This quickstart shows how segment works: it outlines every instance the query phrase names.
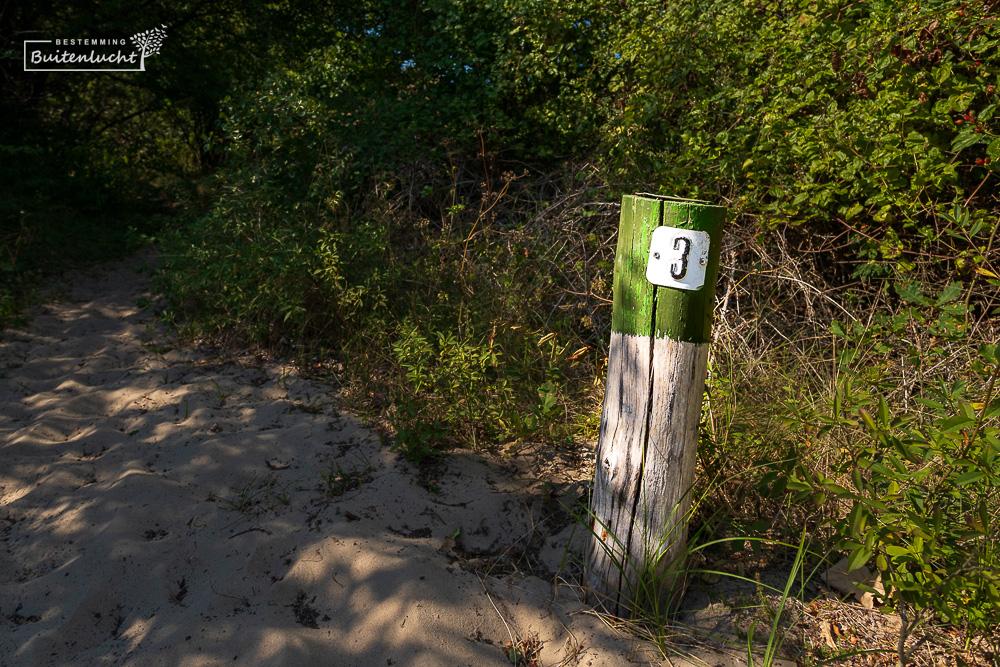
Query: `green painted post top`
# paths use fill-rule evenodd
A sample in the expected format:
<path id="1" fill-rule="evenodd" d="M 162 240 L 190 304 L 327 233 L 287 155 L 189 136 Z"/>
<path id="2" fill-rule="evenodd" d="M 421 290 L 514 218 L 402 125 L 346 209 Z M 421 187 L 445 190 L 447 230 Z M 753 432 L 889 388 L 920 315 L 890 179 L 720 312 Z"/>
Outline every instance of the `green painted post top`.
<path id="1" fill-rule="evenodd" d="M 716 283 L 718 279 L 721 239 L 726 209 L 706 202 L 645 194 L 623 196 L 614 273 L 612 331 L 629 335 L 667 337 L 683 342 L 706 343 L 711 339 L 712 317 Z M 653 230 L 661 226 L 704 232 L 710 236 L 710 242 L 703 285 L 696 289 L 684 289 L 654 285 L 647 280 L 646 273 Z"/>

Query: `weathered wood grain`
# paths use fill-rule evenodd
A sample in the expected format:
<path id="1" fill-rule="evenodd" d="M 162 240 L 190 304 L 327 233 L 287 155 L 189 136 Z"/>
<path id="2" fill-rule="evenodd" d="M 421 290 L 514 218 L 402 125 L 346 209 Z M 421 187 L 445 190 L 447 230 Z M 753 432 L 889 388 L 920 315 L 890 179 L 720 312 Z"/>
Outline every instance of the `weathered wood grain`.
<path id="1" fill-rule="evenodd" d="M 620 606 L 627 606 L 637 579 L 633 568 L 628 567 L 629 556 L 633 551 L 632 536 L 635 531 L 633 514 L 640 489 L 650 403 L 650 370 L 652 338 L 613 333 L 609 353 L 609 380 L 606 390 L 598 447 L 594 489 L 592 493 L 592 541 L 589 562 L 590 588 L 597 594 L 608 612 L 618 614 Z"/>
<path id="2" fill-rule="evenodd" d="M 646 604 L 653 591 L 640 589 L 640 574 L 658 572 L 658 576 L 648 577 L 663 589 L 654 593 L 667 595 L 674 579 L 667 571 L 684 549 L 687 531 L 687 513 L 690 507 L 690 488 L 694 478 L 698 432 L 709 345 L 612 333 L 607 386 L 598 446 L 595 482 L 592 497 L 592 532 L 589 558 L 589 585 L 609 613 L 626 616 L 636 604 Z"/>

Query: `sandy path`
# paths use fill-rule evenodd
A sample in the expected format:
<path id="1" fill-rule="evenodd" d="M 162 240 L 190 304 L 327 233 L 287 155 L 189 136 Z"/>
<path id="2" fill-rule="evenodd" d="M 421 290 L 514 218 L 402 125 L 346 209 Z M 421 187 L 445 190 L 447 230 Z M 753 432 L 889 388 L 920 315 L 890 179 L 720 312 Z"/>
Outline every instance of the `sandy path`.
<path id="1" fill-rule="evenodd" d="M 20 330 L 3 332 L 0 355 L 0 659 L 4 665 L 511 665 L 503 645 L 538 635 L 541 664 L 602 665 L 644 663 L 652 653 L 632 639 L 618 637 L 585 609 L 569 585 L 553 589 L 573 528 L 562 505 L 579 497 L 582 481 L 573 466 L 552 466 L 544 482 L 537 479 L 541 462 L 525 455 L 515 462 L 496 462 L 472 455 L 455 455 L 435 473 L 437 491 L 428 490 L 414 470 L 353 418 L 332 409 L 328 387 L 310 383 L 280 367 L 246 368 L 218 363 L 191 349 L 164 350 L 166 335 L 136 303 L 150 288 L 141 257 L 69 278 L 65 299 L 38 309 Z M 524 575 L 529 561 L 538 577 Z"/>

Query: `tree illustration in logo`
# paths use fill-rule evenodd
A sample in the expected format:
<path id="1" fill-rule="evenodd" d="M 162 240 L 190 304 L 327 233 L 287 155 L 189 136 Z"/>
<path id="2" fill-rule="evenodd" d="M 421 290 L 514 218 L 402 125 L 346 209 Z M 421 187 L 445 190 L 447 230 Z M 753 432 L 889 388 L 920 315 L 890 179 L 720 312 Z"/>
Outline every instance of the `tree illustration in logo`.
<path id="1" fill-rule="evenodd" d="M 166 37 L 166 26 L 162 24 L 162 29 L 156 27 L 136 34 L 131 37 L 131 40 L 140 53 L 140 70 L 145 71 L 144 61 L 146 56 L 158 54 L 164 38 Z"/>

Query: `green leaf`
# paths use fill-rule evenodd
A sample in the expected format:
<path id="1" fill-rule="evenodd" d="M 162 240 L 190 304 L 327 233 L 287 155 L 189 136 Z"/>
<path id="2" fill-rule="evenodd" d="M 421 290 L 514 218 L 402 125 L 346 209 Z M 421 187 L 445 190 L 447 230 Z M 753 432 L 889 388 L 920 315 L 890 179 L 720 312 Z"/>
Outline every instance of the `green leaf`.
<path id="1" fill-rule="evenodd" d="M 895 287 L 897 294 L 905 301 L 919 305 L 925 306 L 930 304 L 929 300 L 924 296 L 916 284 L 912 283 L 900 284 L 896 283 Z"/>
<path id="2" fill-rule="evenodd" d="M 842 486 L 831 481 L 827 481 L 823 483 L 823 487 L 830 493 L 835 495 L 839 497 L 847 495 L 850 495 L 848 489 Z"/>
<path id="3" fill-rule="evenodd" d="M 886 545 L 885 548 L 886 553 L 891 557 L 896 558 L 900 557 L 905 556 L 909 554 L 909 550 L 903 547 L 896 545 Z"/>
<path id="4" fill-rule="evenodd" d="M 985 473 L 977 470 L 973 470 L 962 474 L 957 477 L 955 481 L 956 485 L 961 487 L 976 482 L 985 477 Z"/>
<path id="5" fill-rule="evenodd" d="M 962 283 L 957 281 L 949 284 L 940 294 L 935 304 L 937 307 L 953 301 L 961 295 L 963 291 L 963 287 Z"/>
<path id="6" fill-rule="evenodd" d="M 849 515 L 851 534 L 859 538 L 864 529 L 867 521 L 867 515 L 862 506 L 856 504 Z"/>
<path id="7" fill-rule="evenodd" d="M 851 471 L 851 475 L 853 484 L 858 491 L 864 491 L 864 481 L 861 473 L 861 469 L 857 466 L 853 466 Z"/>
<path id="8" fill-rule="evenodd" d="M 860 410 L 860 415 L 870 433 L 874 436 L 879 432 L 874 420 L 867 410 Z"/>
<path id="9" fill-rule="evenodd" d="M 946 434 L 958 431 L 974 423 L 974 419 L 964 415 L 956 415 L 944 421 L 937 426 L 939 433 Z"/>
<path id="10" fill-rule="evenodd" d="M 974 97 L 974 93 L 970 92 L 963 92 L 949 97 L 949 104 L 954 111 L 965 111 L 968 107 Z"/>
<path id="11" fill-rule="evenodd" d="M 986 153 L 991 159 L 995 160 L 1000 159 L 1000 137 L 995 137 L 986 148 Z"/>
<path id="12" fill-rule="evenodd" d="M 844 213 L 844 217 L 849 220 L 854 217 L 861 212 L 865 208 L 860 204 L 856 203 L 848 208 Z"/>
<path id="13" fill-rule="evenodd" d="M 811 486 L 803 482 L 793 475 L 791 475 L 787 478 L 786 487 L 787 489 L 795 491 L 808 491 L 812 489 Z"/>
<path id="14" fill-rule="evenodd" d="M 870 559 L 872 552 L 864 547 L 860 547 L 852 552 L 848 560 L 847 567 L 847 571 L 850 572 L 859 568 L 865 564 Z"/>
<path id="15" fill-rule="evenodd" d="M 958 152 L 981 142 L 985 138 L 982 134 L 974 132 L 970 127 L 958 134 L 952 142 L 952 150 Z"/>

